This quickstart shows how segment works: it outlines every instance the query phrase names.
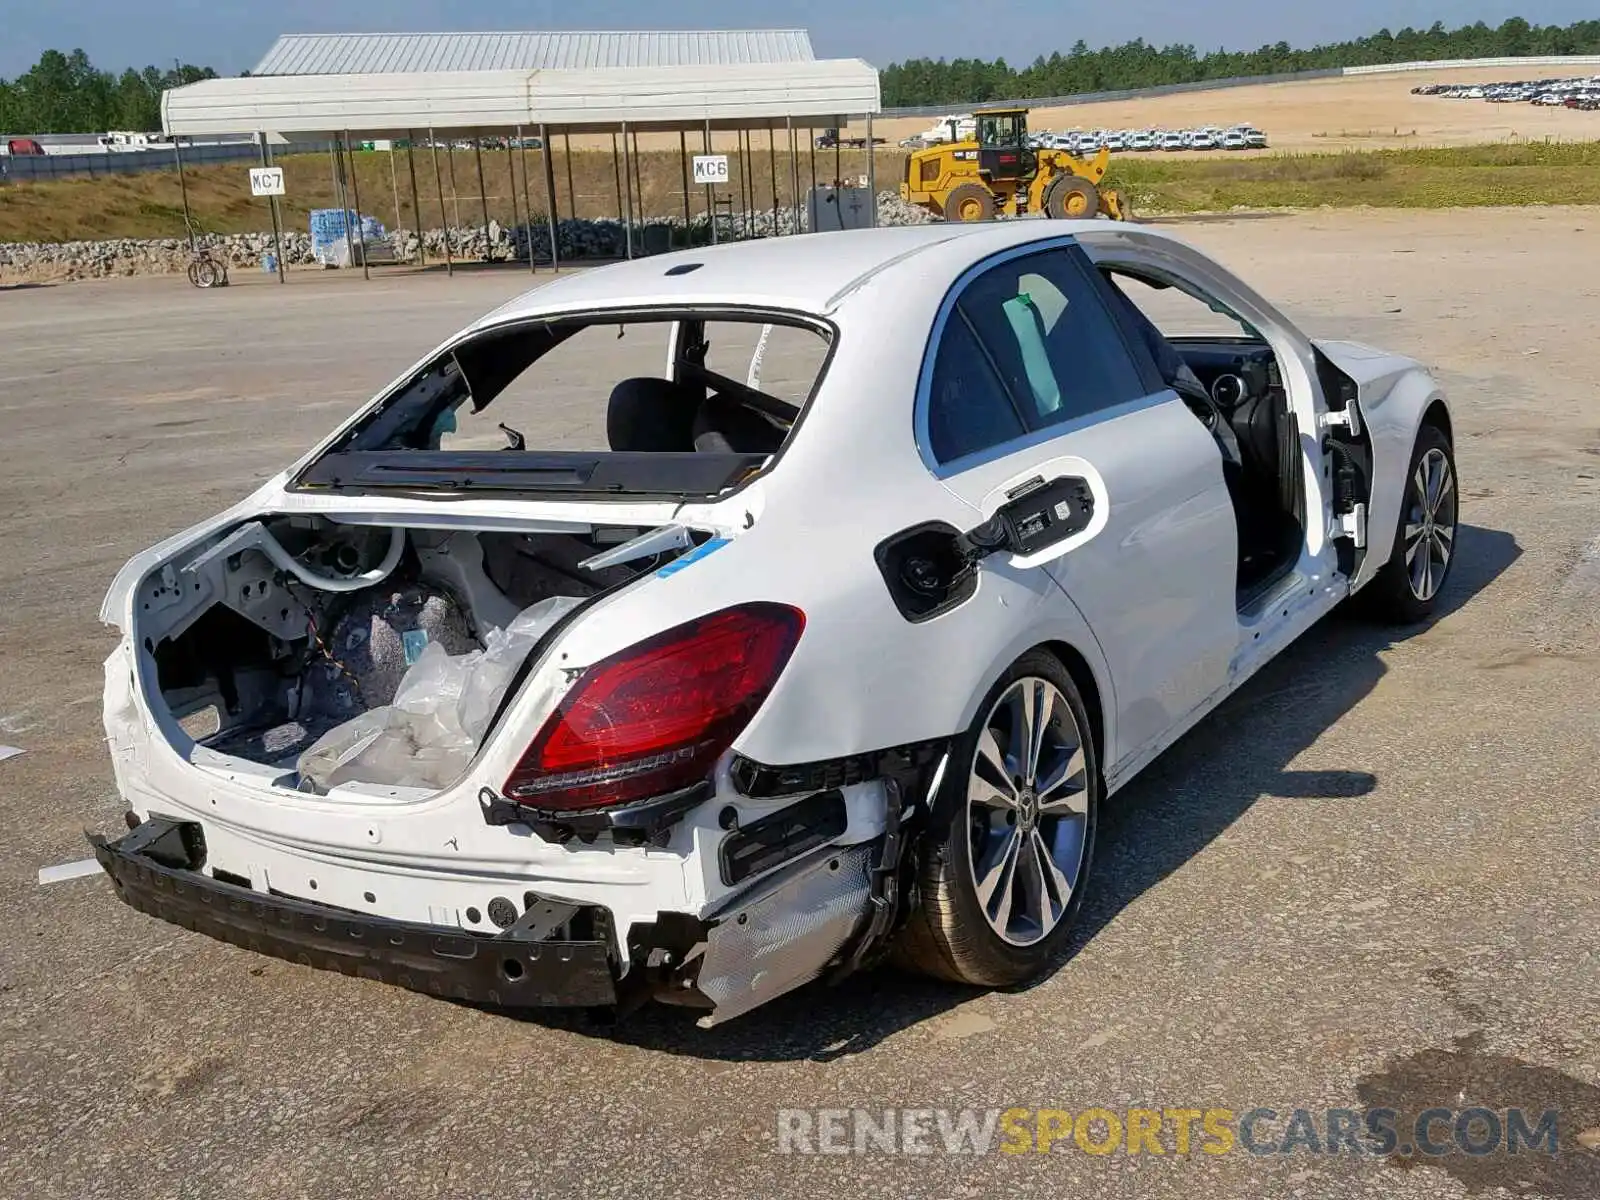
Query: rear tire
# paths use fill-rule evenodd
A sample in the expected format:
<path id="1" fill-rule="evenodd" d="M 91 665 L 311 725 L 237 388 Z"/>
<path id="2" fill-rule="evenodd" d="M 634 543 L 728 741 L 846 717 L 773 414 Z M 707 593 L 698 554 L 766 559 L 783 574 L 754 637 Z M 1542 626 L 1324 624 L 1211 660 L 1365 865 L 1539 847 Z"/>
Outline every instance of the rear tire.
<path id="1" fill-rule="evenodd" d="M 1420 428 L 1406 475 L 1400 514 L 1391 557 L 1356 598 L 1362 611 L 1374 619 L 1395 624 L 1414 624 L 1430 616 L 1455 560 L 1459 510 L 1459 494 L 1452 444 L 1442 429 L 1428 423 Z"/>
<path id="2" fill-rule="evenodd" d="M 1036 649 L 1014 663 L 986 695 L 969 730 L 954 743 L 930 819 L 918 875 L 921 903 L 902 933 L 895 955 L 903 966 L 937 978 L 984 987 L 1013 987 L 1041 973 L 1070 936 L 1087 885 L 1102 785 L 1086 708 L 1070 675 L 1055 656 Z"/>
<path id="3" fill-rule="evenodd" d="M 1062 175 L 1056 178 L 1047 186 L 1043 200 L 1043 207 L 1048 216 L 1055 219 L 1089 219 L 1095 217 L 1100 209 L 1100 195 L 1095 185 L 1083 177 Z"/>
<path id="4" fill-rule="evenodd" d="M 996 207 L 995 199 L 989 189 L 980 184 L 970 182 L 957 185 L 947 194 L 943 209 L 945 220 L 953 222 L 966 222 L 990 220 L 994 218 Z"/>

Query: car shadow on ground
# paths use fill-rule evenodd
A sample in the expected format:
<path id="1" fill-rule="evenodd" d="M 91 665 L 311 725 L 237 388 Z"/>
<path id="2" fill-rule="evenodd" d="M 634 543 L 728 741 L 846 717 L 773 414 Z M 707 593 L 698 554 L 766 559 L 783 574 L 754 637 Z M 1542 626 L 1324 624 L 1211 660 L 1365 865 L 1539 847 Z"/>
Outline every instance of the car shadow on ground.
<path id="1" fill-rule="evenodd" d="M 1164 753 L 1106 804 L 1098 834 L 1094 880 L 1064 959 L 1073 955 L 1139 896 L 1191 860 L 1262 797 L 1307 800 L 1349 800 L 1374 791 L 1378 778 L 1358 763 L 1338 770 L 1299 770 L 1288 766 L 1327 729 L 1371 692 L 1386 673 L 1381 652 L 1421 634 L 1468 603 L 1510 567 L 1522 553 L 1512 534 L 1463 524 L 1459 533 L 1460 550 L 1449 580 L 1428 623 L 1400 628 L 1373 623 L 1355 612 L 1335 611 Z"/>
<path id="2" fill-rule="evenodd" d="M 1430 623 L 1396 630 L 1340 611 L 1323 621 L 1160 757 L 1105 805 L 1098 836 L 1094 877 L 1071 942 L 1049 972 L 1020 991 L 1055 978 L 1072 955 L 1143 894 L 1195 857 L 1261 797 L 1342 801 L 1367 795 L 1378 785 L 1376 777 L 1356 764 L 1340 770 L 1304 771 L 1287 766 L 1375 687 L 1386 671 L 1380 654 L 1468 604 L 1515 562 L 1522 552 L 1510 533 L 1462 525 L 1456 564 Z M 981 994 L 980 990 L 930 981 L 886 967 L 852 976 L 834 987 L 810 985 L 717 1028 L 701 1030 L 688 1010 L 653 1004 L 613 1025 L 551 1010 L 513 1015 L 658 1051 L 725 1061 L 828 1061 L 860 1052 Z"/>

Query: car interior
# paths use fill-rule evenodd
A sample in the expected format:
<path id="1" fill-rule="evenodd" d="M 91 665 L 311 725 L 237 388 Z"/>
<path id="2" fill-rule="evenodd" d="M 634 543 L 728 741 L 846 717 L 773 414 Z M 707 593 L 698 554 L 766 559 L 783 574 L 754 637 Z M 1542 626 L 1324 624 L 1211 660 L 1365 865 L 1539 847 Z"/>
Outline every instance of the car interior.
<path id="1" fill-rule="evenodd" d="M 671 378 L 635 377 L 622 380 L 611 391 L 606 412 L 606 437 L 613 451 L 772 454 L 778 451 L 799 415 L 801 407 L 713 370 L 706 364 L 710 346 L 704 321 L 682 321 Z"/>
<path id="2" fill-rule="evenodd" d="M 1141 302 L 1149 295 L 1178 289 L 1176 283 L 1151 273 L 1120 267 L 1100 269 L 1130 326 L 1141 334 L 1165 382 L 1177 392 L 1215 439 L 1222 459 L 1224 479 L 1233 505 L 1239 536 L 1237 603 L 1243 609 L 1288 571 L 1297 559 L 1305 535 L 1296 428 L 1276 356 L 1267 340 L 1240 318 L 1208 298 L 1183 290 L 1182 295 L 1224 318 L 1208 324 L 1205 333 L 1168 332 L 1145 310 L 1156 306 Z M 1213 325 L 1227 331 L 1212 333 Z"/>

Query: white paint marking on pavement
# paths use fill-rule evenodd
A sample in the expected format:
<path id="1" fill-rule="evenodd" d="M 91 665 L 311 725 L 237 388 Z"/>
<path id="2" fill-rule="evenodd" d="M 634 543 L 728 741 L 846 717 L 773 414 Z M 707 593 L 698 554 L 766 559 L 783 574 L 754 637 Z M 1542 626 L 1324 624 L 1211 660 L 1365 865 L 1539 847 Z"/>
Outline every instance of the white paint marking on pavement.
<path id="1" fill-rule="evenodd" d="M 25 752 L 23 749 L 12 746 L 0 745 L 0 761 L 19 756 Z"/>
<path id="2" fill-rule="evenodd" d="M 100 865 L 96 859 L 91 858 L 38 869 L 38 883 L 44 885 L 100 873 Z"/>

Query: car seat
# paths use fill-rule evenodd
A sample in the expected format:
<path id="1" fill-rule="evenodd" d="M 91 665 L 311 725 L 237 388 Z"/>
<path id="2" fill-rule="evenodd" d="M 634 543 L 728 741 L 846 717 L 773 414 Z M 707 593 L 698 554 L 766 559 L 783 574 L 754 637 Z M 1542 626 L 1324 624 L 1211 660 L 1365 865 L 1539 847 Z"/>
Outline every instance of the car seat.
<path id="1" fill-rule="evenodd" d="M 784 440 L 785 431 L 751 408 L 737 400 L 719 393 L 713 393 L 699 407 L 692 424 L 693 445 L 696 450 L 712 453 L 771 454 L 776 452 Z"/>
<path id="2" fill-rule="evenodd" d="M 606 428 L 608 444 L 613 451 L 636 452 L 691 452 L 695 450 L 696 415 L 702 400 L 700 390 L 689 385 L 661 378 L 641 377 L 623 380 L 613 388 L 607 405 Z"/>

